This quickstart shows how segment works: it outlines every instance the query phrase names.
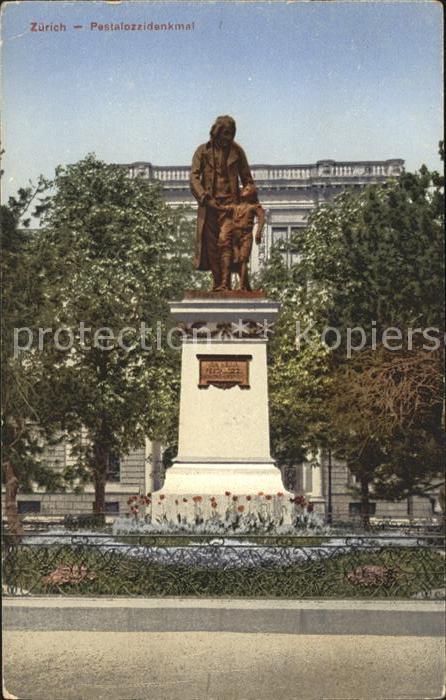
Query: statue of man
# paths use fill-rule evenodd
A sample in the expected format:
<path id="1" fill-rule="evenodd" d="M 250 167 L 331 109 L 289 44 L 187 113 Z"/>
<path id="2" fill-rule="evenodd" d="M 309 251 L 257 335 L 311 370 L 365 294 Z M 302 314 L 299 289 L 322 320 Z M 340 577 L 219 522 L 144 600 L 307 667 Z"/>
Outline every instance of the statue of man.
<path id="1" fill-rule="evenodd" d="M 213 291 L 230 289 L 230 278 L 232 250 L 230 237 L 223 240 L 220 236 L 221 228 L 226 217 L 224 206 L 238 203 L 240 180 L 243 186 L 254 184 L 246 156 L 242 148 L 234 141 L 236 126 L 234 119 L 228 115 L 218 117 L 210 130 L 210 141 L 199 146 L 195 152 L 193 158 L 190 179 L 191 190 L 198 203 L 197 230 L 195 257 L 195 267 L 200 270 L 210 270 L 213 277 Z"/>

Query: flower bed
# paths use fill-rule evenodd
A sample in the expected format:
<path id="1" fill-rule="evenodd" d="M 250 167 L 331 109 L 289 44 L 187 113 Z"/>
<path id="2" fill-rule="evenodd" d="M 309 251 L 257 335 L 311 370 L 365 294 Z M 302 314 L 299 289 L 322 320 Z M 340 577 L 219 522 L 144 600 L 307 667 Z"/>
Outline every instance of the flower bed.
<path id="1" fill-rule="evenodd" d="M 273 495 L 260 492 L 255 495 L 238 495 L 227 491 L 223 497 L 197 495 L 190 497 L 168 497 L 163 494 L 133 495 L 128 500 L 129 512 L 125 518 L 117 519 L 113 526 L 113 534 L 140 533 L 150 533 L 229 534 L 290 534 L 307 532 L 320 534 L 329 532 L 320 514 L 316 513 L 313 504 L 300 495 L 290 499 L 281 492 Z"/>

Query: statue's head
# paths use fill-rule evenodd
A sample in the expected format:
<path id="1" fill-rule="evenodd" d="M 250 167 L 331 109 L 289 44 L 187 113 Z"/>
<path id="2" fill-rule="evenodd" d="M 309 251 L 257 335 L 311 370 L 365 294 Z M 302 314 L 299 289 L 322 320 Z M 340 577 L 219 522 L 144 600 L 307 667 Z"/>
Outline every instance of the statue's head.
<path id="1" fill-rule="evenodd" d="M 243 187 L 240 191 L 240 197 L 242 201 L 254 203 L 254 202 L 258 202 L 258 196 L 256 187 L 252 184 L 248 184 Z"/>
<path id="2" fill-rule="evenodd" d="M 216 143 L 223 146 L 228 146 L 234 139 L 236 131 L 236 124 L 234 119 L 227 115 L 217 117 L 210 131 L 211 140 Z"/>

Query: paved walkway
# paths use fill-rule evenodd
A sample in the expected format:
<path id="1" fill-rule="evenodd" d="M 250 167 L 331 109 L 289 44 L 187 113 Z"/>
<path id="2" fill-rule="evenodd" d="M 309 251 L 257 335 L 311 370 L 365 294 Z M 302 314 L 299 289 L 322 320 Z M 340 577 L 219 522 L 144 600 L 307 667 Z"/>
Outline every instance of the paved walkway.
<path id="1" fill-rule="evenodd" d="M 258 600 L 125 599 L 45 598 L 4 599 L 4 676 L 7 692 L 24 700 L 221 700 L 401 700 L 441 698 L 445 674 L 442 603 L 425 601 L 302 601 Z"/>
<path id="2" fill-rule="evenodd" d="M 185 632 L 180 633 L 63 631 L 37 632 L 28 631 L 8 631 L 4 635 L 4 675 L 7 689 L 17 697 L 32 700 L 230 700 L 304 700 L 323 699 L 399 700 L 441 697 L 444 671 L 442 638 L 363 636 L 317 636 L 313 635 Z"/>
<path id="3" fill-rule="evenodd" d="M 444 601 L 384 600 L 318 600 L 191 598 L 169 598 L 153 599 L 117 597 L 103 598 L 37 596 L 29 597 L 5 598 L 3 605 L 3 625 L 11 629 L 29 629 L 34 631 L 67 630 L 80 630 L 143 632 L 239 632 L 346 635 L 419 636 L 445 636 Z"/>

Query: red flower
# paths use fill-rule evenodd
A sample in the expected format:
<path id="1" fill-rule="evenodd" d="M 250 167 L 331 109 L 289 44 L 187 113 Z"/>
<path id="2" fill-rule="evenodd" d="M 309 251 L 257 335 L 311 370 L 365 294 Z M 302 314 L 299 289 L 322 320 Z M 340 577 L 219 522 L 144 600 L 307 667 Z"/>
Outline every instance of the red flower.
<path id="1" fill-rule="evenodd" d="M 191 499 L 196 503 L 198 503 L 202 501 L 202 496 L 195 496 Z"/>
<path id="2" fill-rule="evenodd" d="M 217 509 L 217 505 L 218 505 L 216 501 L 212 501 L 211 503 L 211 507 L 215 509 L 216 507 Z"/>
<path id="3" fill-rule="evenodd" d="M 179 503 L 179 502 L 176 498 L 175 500 L 175 503 L 178 507 Z"/>
<path id="4" fill-rule="evenodd" d="M 249 495 L 247 495 L 246 498 L 247 501 L 250 501 L 251 500 L 251 496 Z"/>
<path id="5" fill-rule="evenodd" d="M 306 504 L 306 500 L 304 496 L 303 495 L 299 495 L 294 498 L 294 502 L 296 505 L 305 506 Z"/>
<path id="6" fill-rule="evenodd" d="M 161 501 L 165 499 L 165 495 L 161 494 L 159 497 Z"/>
<path id="7" fill-rule="evenodd" d="M 258 494 L 258 496 L 263 496 L 264 494 L 264 492 L 260 491 Z"/>
<path id="8" fill-rule="evenodd" d="M 314 504 L 310 502 L 309 504 L 308 502 L 307 508 L 307 512 L 311 513 L 312 512 L 314 511 Z"/>
<path id="9" fill-rule="evenodd" d="M 281 498 L 281 496 L 282 498 L 284 494 L 282 492 L 278 492 L 277 495 L 277 496 Z"/>
<path id="10" fill-rule="evenodd" d="M 236 495 L 235 494 L 232 498 L 232 499 L 234 502 L 238 501 L 238 496 Z"/>
<path id="11" fill-rule="evenodd" d="M 268 494 L 268 495 L 265 496 L 266 500 L 271 500 L 272 498 L 272 496 Z"/>
<path id="12" fill-rule="evenodd" d="M 231 492 L 227 491 L 226 490 L 225 494 L 228 498 L 231 494 Z"/>
<path id="13" fill-rule="evenodd" d="M 183 502 L 186 503 L 188 502 L 188 499 L 187 498 L 183 498 Z"/>
<path id="14" fill-rule="evenodd" d="M 237 508 L 238 512 L 242 513 L 244 510 L 244 505 L 239 505 Z"/>

